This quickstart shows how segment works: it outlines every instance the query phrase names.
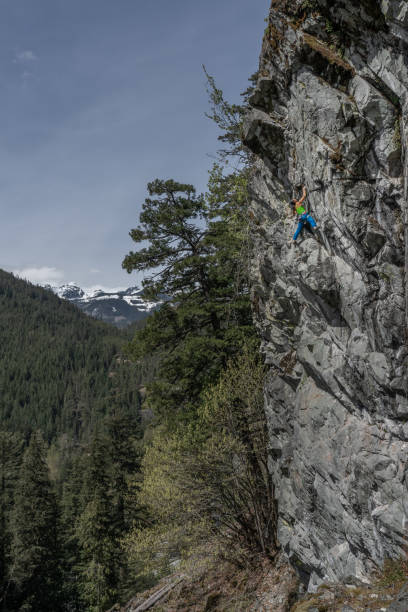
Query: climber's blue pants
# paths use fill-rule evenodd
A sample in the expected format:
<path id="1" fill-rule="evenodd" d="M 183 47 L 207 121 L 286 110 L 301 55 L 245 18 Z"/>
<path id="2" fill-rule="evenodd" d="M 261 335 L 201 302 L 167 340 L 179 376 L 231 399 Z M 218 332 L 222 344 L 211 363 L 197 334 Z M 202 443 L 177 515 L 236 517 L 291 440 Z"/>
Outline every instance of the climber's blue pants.
<path id="1" fill-rule="evenodd" d="M 309 214 L 307 213 L 303 213 L 299 218 L 299 222 L 297 228 L 293 237 L 293 240 L 296 240 L 304 226 L 304 225 L 308 223 L 311 227 L 313 229 L 315 228 L 317 224 L 313 217 Z"/>

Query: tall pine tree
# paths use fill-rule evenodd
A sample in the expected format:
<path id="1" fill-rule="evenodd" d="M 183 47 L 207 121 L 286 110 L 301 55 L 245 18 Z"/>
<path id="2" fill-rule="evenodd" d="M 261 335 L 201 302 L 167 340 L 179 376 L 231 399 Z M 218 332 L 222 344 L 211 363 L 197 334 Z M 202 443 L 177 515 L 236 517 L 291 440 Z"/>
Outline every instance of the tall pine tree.
<path id="1" fill-rule="evenodd" d="M 109 469 L 109 451 L 105 440 L 100 435 L 96 435 L 91 445 L 88 464 L 84 479 L 82 497 L 82 504 L 83 510 L 78 519 L 76 533 L 80 549 L 80 564 L 79 568 L 81 597 L 89 612 L 103 612 L 114 603 L 117 595 L 117 584 L 116 543 L 113 531 L 112 521 L 113 515 L 111 483 Z"/>
<path id="2" fill-rule="evenodd" d="M 149 245 L 127 255 L 122 264 L 127 271 L 152 271 L 143 283 L 146 294 L 156 298 L 164 293 L 172 298 L 147 320 L 145 327 L 137 332 L 130 352 L 136 360 L 147 354 L 157 354 L 161 359 L 157 379 L 150 386 L 149 401 L 161 415 L 177 420 L 194 418 L 198 400 L 203 389 L 215 381 L 231 356 L 254 337 L 246 264 L 247 234 L 247 170 L 224 177 L 220 167 L 216 165 L 211 174 L 207 197 L 197 195 L 192 185 L 178 183 L 172 180 L 156 180 L 148 184 L 149 197 L 145 201 L 140 218 L 140 225 L 129 233 L 136 243 L 148 241 Z"/>
<path id="3" fill-rule="evenodd" d="M 13 501 L 14 491 L 17 479 L 22 456 L 22 440 L 18 435 L 8 432 L 0 431 L 0 610 L 6 610 L 7 583 L 10 560 L 11 537 L 10 520 L 13 507 Z"/>
<path id="4" fill-rule="evenodd" d="M 130 413 L 124 405 L 117 405 L 110 416 L 106 420 L 107 435 L 110 457 L 112 492 L 112 536 L 115 542 L 115 555 L 116 577 L 118 588 L 121 593 L 127 593 L 130 597 L 138 587 L 128 566 L 127 558 L 121 542 L 123 538 L 135 524 L 143 522 L 143 516 L 140 506 L 137 502 L 137 494 L 135 489 L 140 478 L 141 445 L 140 441 L 142 432 L 138 415 Z"/>
<path id="5" fill-rule="evenodd" d="M 55 612 L 62 609 L 60 598 L 60 576 L 59 551 L 57 539 L 57 511 L 56 502 L 49 478 L 46 460 L 46 448 L 40 433 L 36 431 L 33 435 L 24 456 L 16 489 L 13 519 L 12 564 L 10 572 L 10 578 L 13 588 L 12 595 L 15 609 L 27 612 Z"/>

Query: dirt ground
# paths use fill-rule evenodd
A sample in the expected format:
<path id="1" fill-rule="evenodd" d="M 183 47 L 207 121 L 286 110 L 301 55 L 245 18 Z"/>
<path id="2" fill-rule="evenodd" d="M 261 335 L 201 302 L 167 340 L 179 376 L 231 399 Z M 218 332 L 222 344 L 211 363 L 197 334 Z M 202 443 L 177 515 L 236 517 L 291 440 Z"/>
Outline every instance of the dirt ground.
<path id="1" fill-rule="evenodd" d="M 251 564 L 251 568 L 239 569 L 229 562 L 211 559 L 202 553 L 192 558 L 183 569 L 163 579 L 153 588 L 136 596 L 125 607 L 115 606 L 110 612 L 135 612 L 139 606 L 160 589 L 168 585 L 176 585 L 150 609 L 156 612 L 349 612 L 374 612 L 385 611 L 395 599 L 401 588 L 408 581 L 408 566 L 400 561 L 387 562 L 382 572 L 374 576 L 371 584 L 367 585 L 351 579 L 349 584 L 322 584 L 316 593 L 300 595 L 298 577 L 282 555 L 273 562 L 267 559 L 258 559 L 256 563 Z"/>

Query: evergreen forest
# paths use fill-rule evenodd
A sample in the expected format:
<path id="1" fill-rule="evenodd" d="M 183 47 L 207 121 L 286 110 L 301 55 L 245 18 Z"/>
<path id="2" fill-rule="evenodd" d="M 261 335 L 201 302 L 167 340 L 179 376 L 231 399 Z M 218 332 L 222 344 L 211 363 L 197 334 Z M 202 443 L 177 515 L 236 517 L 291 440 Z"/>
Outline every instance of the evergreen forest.
<path id="1" fill-rule="evenodd" d="M 107 528 L 102 539 L 95 533 L 99 545 L 112 567 L 112 576 L 104 578 L 112 594 L 117 580 L 119 560 L 110 558 L 117 542 L 137 513 L 130 501 L 132 485 L 128 482 L 128 475 L 137 473 L 140 462 L 139 445 L 142 434 L 139 387 L 148 378 L 142 367 L 131 363 L 123 354 L 123 347 L 131 335 L 88 317 L 74 306 L 56 296 L 52 292 L 19 279 L 0 270 L 0 389 L 1 422 L 0 441 L 0 516 L 1 523 L 0 568 L 1 610 L 32 610 L 85 609 L 81 599 L 81 588 L 92 581 L 92 571 L 98 572 L 97 558 L 89 541 L 92 526 L 101 529 L 94 517 L 102 514 Z M 100 492 L 104 497 L 104 507 L 98 496 Z"/>
<path id="2" fill-rule="evenodd" d="M 27 440 L 36 429 L 41 430 L 46 441 L 51 443 L 64 433 L 77 442 L 87 437 L 98 421 L 108 412 L 114 398 L 121 387 L 121 400 L 130 407 L 137 401 L 137 389 L 141 379 L 133 380 L 134 368 L 125 365 L 120 356 L 121 348 L 129 335 L 103 323 L 87 317 L 66 301 L 60 299 L 50 291 L 23 281 L 4 271 L 0 271 L 0 332 L 1 336 L 0 355 L 0 411 L 2 427 L 20 433 Z M 124 389 L 118 379 L 132 381 L 132 390 L 128 384 Z"/>
<path id="3" fill-rule="evenodd" d="M 273 557 L 276 550 L 274 526 L 275 502 L 267 466 L 266 424 L 262 406 L 263 367 L 253 320 L 249 281 L 250 250 L 248 205 L 252 158 L 241 142 L 241 127 L 251 87 L 243 95 L 243 105 L 230 105 L 206 72 L 210 105 L 209 117 L 220 127 L 221 150 L 209 174 L 206 193 L 198 193 L 193 185 L 165 178 L 150 181 L 138 225 L 129 231 L 136 247 L 123 257 L 124 270 L 144 272 L 144 295 L 153 299 L 165 293 L 171 298 L 142 325 L 122 331 L 90 318 L 50 292 L 0 271 L 0 522 L 0 610 L 98 612 L 115 609 L 197 554 L 226 559 L 240 568 L 262 557 Z"/>

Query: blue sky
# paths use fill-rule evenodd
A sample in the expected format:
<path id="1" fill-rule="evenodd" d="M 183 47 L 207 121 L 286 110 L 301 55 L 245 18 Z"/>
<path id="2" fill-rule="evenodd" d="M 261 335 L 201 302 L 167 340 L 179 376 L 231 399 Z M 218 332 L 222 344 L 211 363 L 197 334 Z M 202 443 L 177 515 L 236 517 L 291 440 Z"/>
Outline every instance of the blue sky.
<path id="1" fill-rule="evenodd" d="M 36 282 L 58 284 L 74 282 L 84 286 L 125 287 L 141 282 L 136 274 L 128 275 L 121 267 L 121 260 L 134 245 L 128 235 L 129 230 L 137 225 L 140 207 L 146 196 L 146 183 L 155 178 L 170 178 L 194 184 L 199 191 L 204 191 L 212 155 L 217 147 L 217 129 L 204 115 L 208 107 L 202 64 L 206 66 L 229 101 L 238 101 L 240 92 L 246 89 L 248 77 L 256 70 L 270 0 L 37 0 L 3 0 L 0 25 L 0 77 L 2 104 L 0 119 L 0 193 L 2 213 L 0 228 L 0 266 Z"/>

